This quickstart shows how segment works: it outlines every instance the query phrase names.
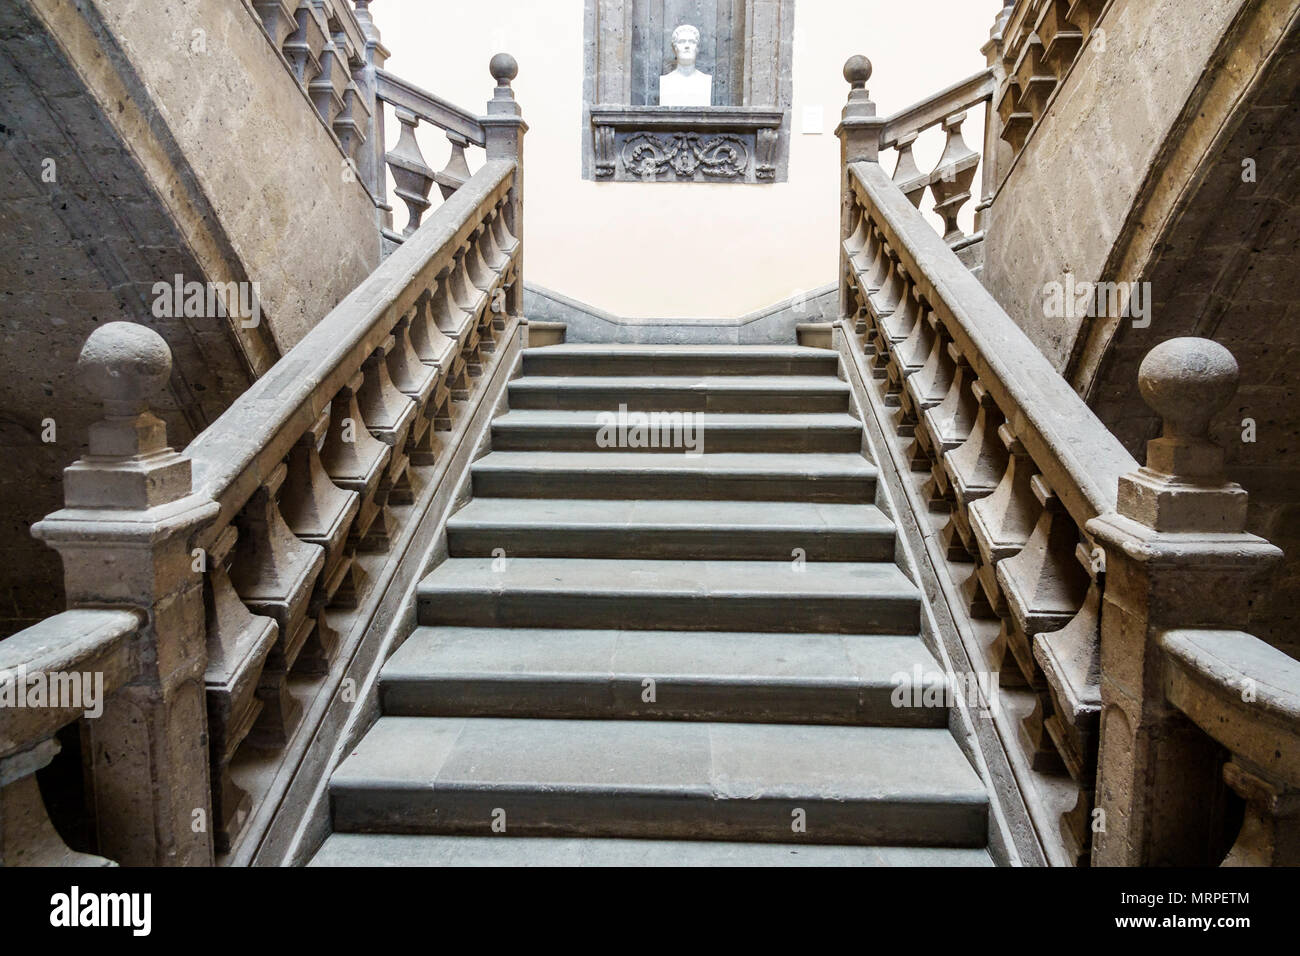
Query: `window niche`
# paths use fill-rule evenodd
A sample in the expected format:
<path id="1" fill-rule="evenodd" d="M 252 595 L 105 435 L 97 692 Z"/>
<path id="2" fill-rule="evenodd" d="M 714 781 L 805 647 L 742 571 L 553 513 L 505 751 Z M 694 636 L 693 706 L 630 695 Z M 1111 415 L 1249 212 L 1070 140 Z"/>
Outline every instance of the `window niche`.
<path id="1" fill-rule="evenodd" d="M 787 178 L 792 93 L 791 64 L 794 0 L 586 0 L 583 132 L 583 177 L 594 181 L 762 183 L 784 182 Z M 672 39 L 674 30 L 685 23 L 700 30 L 696 69 L 712 76 L 712 100 L 708 106 L 660 106 L 660 78 L 677 68 Z"/>

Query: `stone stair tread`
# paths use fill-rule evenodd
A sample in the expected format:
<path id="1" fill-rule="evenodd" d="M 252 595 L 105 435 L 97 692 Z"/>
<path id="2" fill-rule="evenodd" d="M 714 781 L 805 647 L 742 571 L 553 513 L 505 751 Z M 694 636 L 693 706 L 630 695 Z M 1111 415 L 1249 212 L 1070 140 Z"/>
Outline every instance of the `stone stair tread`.
<path id="1" fill-rule="evenodd" d="M 691 413 L 698 416 L 694 421 L 705 428 L 788 428 L 803 427 L 861 429 L 861 421 L 844 412 L 802 413 L 755 413 L 702 411 Z M 527 409 L 513 409 L 494 419 L 493 426 L 524 427 L 586 426 L 597 427 L 602 424 L 601 416 L 617 414 L 616 410 L 606 409 L 575 410 Z"/>
<path id="2" fill-rule="evenodd" d="M 724 533 L 747 530 L 789 531 L 792 536 L 816 534 L 821 531 L 893 536 L 895 524 L 874 504 L 768 501 L 523 498 L 473 498 L 448 520 L 448 529 L 541 527 L 557 529 L 613 526 L 633 531 L 686 529 Z"/>
<path id="3" fill-rule="evenodd" d="M 547 356 L 560 355 L 576 355 L 587 356 L 607 354 L 618 355 L 627 354 L 663 356 L 667 358 L 687 358 L 699 356 L 716 357 L 724 361 L 730 358 L 773 357 L 783 358 L 794 357 L 809 357 L 824 358 L 836 354 L 825 349 L 798 346 L 778 345 L 753 345 L 739 346 L 732 344 L 700 345 L 624 344 L 583 343 L 565 343 L 545 347 Z"/>
<path id="4" fill-rule="evenodd" d="M 650 867 L 697 866 L 992 867 L 987 850 L 966 848 L 863 846 L 601 838 L 490 837 L 415 834 L 361 834 L 335 833 L 328 837 L 309 865 L 315 867 L 555 866 Z"/>
<path id="5" fill-rule="evenodd" d="M 896 687 L 922 686 L 940 672 L 937 664 L 918 636 L 526 628 L 418 627 L 385 664 L 379 679 L 383 713 L 404 716 L 494 716 L 752 721 L 770 723 L 836 723 L 853 725 L 947 727 L 948 708 L 919 699 L 896 700 Z M 646 678 L 654 679 L 654 700 L 645 700 Z"/>
<path id="6" fill-rule="evenodd" d="M 848 394 L 848 384 L 832 376 L 824 375 L 771 375 L 677 376 L 663 375 L 643 376 L 593 375 L 547 376 L 525 375 L 510 381 L 510 391 L 565 389 L 603 391 L 618 389 L 627 391 L 684 390 L 703 392 L 717 392 L 738 391 Z"/>
<path id="7" fill-rule="evenodd" d="M 775 840 L 790 835 L 792 814 L 801 809 L 809 822 L 809 842 L 920 845 L 984 846 L 988 804 L 984 786 L 947 729 L 654 721 L 399 717 L 385 716 L 379 719 L 333 774 L 330 787 L 337 829 L 344 831 L 490 833 L 494 808 L 504 808 L 516 835 L 562 835 L 659 837 L 698 836 Z"/>
<path id="8" fill-rule="evenodd" d="M 787 598 L 836 596 L 917 598 L 918 589 L 896 565 L 880 562 L 809 562 L 800 573 L 790 561 L 646 560 L 567 558 L 506 558 L 504 568 L 498 566 L 498 558 L 448 558 L 421 581 L 418 590 L 421 597 L 459 591 L 514 592 L 559 591 L 595 595 L 629 595 L 644 598 L 674 594 L 701 596 L 779 596 Z"/>
<path id="9" fill-rule="evenodd" d="M 718 475 L 775 475 L 855 477 L 875 477 L 878 469 L 859 454 L 841 453 L 746 453 L 742 452 L 708 453 L 691 457 L 676 449 L 660 453 L 605 450 L 590 452 L 562 451 L 495 451 L 473 463 L 473 470 L 523 470 L 536 472 L 586 470 L 596 473 L 611 471 L 677 473 L 700 473 Z"/>
<path id="10" fill-rule="evenodd" d="M 517 628 L 418 627 L 383 666 L 380 685 L 394 685 L 403 682 L 538 679 L 573 682 L 641 681 L 648 676 L 665 685 L 677 682 L 753 685 L 772 684 L 830 687 L 892 689 L 900 672 L 910 679 L 916 667 L 929 674 L 938 672 L 938 664 L 917 635 L 836 635 L 729 632 Z"/>

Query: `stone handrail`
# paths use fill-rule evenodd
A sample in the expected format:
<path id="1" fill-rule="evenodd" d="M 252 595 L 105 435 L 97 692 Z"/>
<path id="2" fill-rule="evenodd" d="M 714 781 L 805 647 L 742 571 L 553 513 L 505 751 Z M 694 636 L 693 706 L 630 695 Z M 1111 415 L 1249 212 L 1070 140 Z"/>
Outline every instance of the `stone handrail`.
<path id="1" fill-rule="evenodd" d="M 1223 768 L 1224 782 L 1245 802 L 1244 820 L 1233 845 L 1223 860 L 1223 866 L 1300 866 L 1300 662 L 1247 633 L 1228 630 L 1181 629 L 1163 632 L 1158 639 L 1167 661 L 1164 690 L 1169 702 L 1232 755 Z"/>
<path id="2" fill-rule="evenodd" d="M 107 700 L 136 678 L 141 666 L 132 646 L 141 624 L 136 614 L 126 610 L 86 609 L 63 612 L 0 641 L 0 866 L 101 865 L 108 861 L 69 850 L 50 823 L 34 775 L 59 753 L 58 731 L 80 719 L 94 720 L 103 714 Z"/>
<path id="3" fill-rule="evenodd" d="M 881 131 L 880 146 L 881 150 L 897 148 L 903 140 L 925 131 L 953 116 L 990 100 L 996 91 L 996 78 L 990 69 L 984 69 L 887 118 Z"/>
<path id="4" fill-rule="evenodd" d="M 77 367 L 84 386 L 103 401 L 107 417 L 91 429 L 90 455 L 65 471 L 65 508 L 38 523 L 32 532 L 61 551 L 70 606 L 106 605 L 142 611 L 139 642 L 156 665 L 146 669 L 134 739 L 120 744 L 112 763 L 92 768 L 92 783 L 118 795 L 132 825 L 110 811 L 94 820 L 101 852 L 122 863 L 187 864 L 250 860 L 339 688 L 342 668 L 360 646 L 423 511 L 445 460 L 444 433 L 462 428 L 467 400 L 482 392 L 504 349 L 522 336 L 522 141 L 526 128 L 510 87 L 518 65 L 505 54 L 490 63 L 497 86 L 482 125 L 487 162 L 365 280 L 180 454 L 167 447 L 164 427 L 147 405 L 168 380 L 171 358 L 163 340 L 143 325 L 109 322 L 89 337 Z M 121 759 L 138 747 L 156 754 L 148 760 Z"/>
<path id="5" fill-rule="evenodd" d="M 1246 632 L 1223 630 L 1179 629 L 1161 633 L 1159 643 L 1172 665 L 1167 671 L 1165 692 L 1170 702 L 1227 749 L 1290 788 L 1300 789 L 1300 662 Z"/>
<path id="6" fill-rule="evenodd" d="M 456 133 L 475 146 L 483 147 L 486 143 L 484 130 L 477 116 L 384 70 L 376 70 L 377 98 L 395 107 L 413 113 L 421 120 L 447 131 Z"/>

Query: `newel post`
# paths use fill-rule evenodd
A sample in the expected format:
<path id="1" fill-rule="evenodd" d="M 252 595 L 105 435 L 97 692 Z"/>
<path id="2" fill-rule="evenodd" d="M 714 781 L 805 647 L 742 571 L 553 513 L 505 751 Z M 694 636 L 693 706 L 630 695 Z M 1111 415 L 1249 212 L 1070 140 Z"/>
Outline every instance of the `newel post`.
<path id="1" fill-rule="evenodd" d="M 1093 865 L 1125 866 L 1214 864 L 1222 848 L 1214 845 L 1223 808 L 1219 747 L 1168 702 L 1164 694 L 1166 663 L 1158 643 L 1161 632 L 1182 627 L 1244 630 L 1257 580 L 1282 554 L 1262 538 L 1246 533 L 1247 493 L 1224 475 L 1224 452 L 1208 436 L 1212 417 L 1230 401 L 1237 388 L 1238 365 L 1229 351 L 1211 340 L 1178 337 L 1155 347 L 1141 363 L 1138 382 L 1145 401 L 1163 420 L 1163 436 L 1148 443 L 1147 465 L 1119 481 L 1117 513 L 1090 520 L 1087 527 L 1105 550 L 1106 584 L 1101 621 L 1101 713 Z"/>
<path id="2" fill-rule="evenodd" d="M 497 84 L 492 98 L 487 105 L 487 115 L 481 119 L 486 135 L 487 160 L 510 160 L 517 165 L 506 209 L 507 225 L 511 234 L 520 242 L 514 269 L 515 277 L 507 291 L 506 312 L 512 316 L 523 316 L 524 194 L 524 137 L 528 129 L 510 83 L 519 75 L 518 62 L 509 54 L 499 53 L 490 60 L 490 72 Z"/>
<path id="3" fill-rule="evenodd" d="M 94 330 L 83 347 L 77 365 L 78 382 L 104 406 L 104 417 L 90 428 L 88 454 L 64 470 L 65 507 L 33 526 L 33 534 L 61 553 L 68 607 L 130 608 L 144 612 L 133 650 L 135 678 L 107 701 L 102 717 L 84 720 L 83 750 L 88 776 L 88 799 L 95 824 L 99 853 L 124 865 L 207 865 L 214 862 L 204 676 L 206 661 L 202 572 L 198 573 L 189 547 L 192 534 L 213 519 L 219 510 L 216 502 L 191 494 L 191 461 L 167 446 L 165 424 L 149 411 L 149 399 L 165 388 L 171 372 L 171 354 L 163 338 L 143 325 L 114 321 Z"/>
<path id="4" fill-rule="evenodd" d="M 853 270 L 843 243 L 854 231 L 853 213 L 855 205 L 849 166 L 855 162 L 878 162 L 880 140 L 885 120 L 876 116 L 876 108 L 866 87 L 873 68 L 869 58 L 855 54 L 846 61 L 843 73 L 851 88 L 836 133 L 841 143 L 841 219 L 839 251 L 840 316 L 845 319 L 856 317 L 856 308 L 852 300 Z"/>

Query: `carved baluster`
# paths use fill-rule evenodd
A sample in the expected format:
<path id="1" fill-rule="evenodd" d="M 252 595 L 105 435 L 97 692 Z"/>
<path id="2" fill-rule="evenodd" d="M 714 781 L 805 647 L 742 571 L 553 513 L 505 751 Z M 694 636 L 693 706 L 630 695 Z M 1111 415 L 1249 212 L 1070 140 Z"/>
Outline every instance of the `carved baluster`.
<path id="1" fill-rule="evenodd" d="M 1019 89 L 1019 95 L 1016 106 L 1017 112 L 1028 112 L 1032 118 L 1032 123 L 1036 125 L 1042 119 L 1047 103 L 1057 84 L 1056 76 L 1043 60 L 1043 43 L 1036 34 L 1030 33 L 1021 48 L 1014 70 Z"/>
<path id="2" fill-rule="evenodd" d="M 1013 156 L 1020 153 L 1034 124 L 1033 114 L 1021 106 L 1021 86 L 1014 76 L 1009 76 L 1005 82 L 997 108 L 1000 121 L 1000 137 L 1011 147 Z"/>
<path id="3" fill-rule="evenodd" d="M 301 704 L 288 692 L 287 679 L 315 624 L 308 616 L 309 599 L 325 561 L 324 548 L 299 540 L 286 525 L 279 509 L 279 495 L 288 470 L 282 462 L 255 491 L 234 521 L 239 534 L 231 567 L 231 579 L 239 596 L 254 613 L 270 617 L 278 624 L 278 633 L 261 674 L 257 694 L 264 706 L 248 738 L 250 744 L 260 748 L 279 749 L 286 745 L 301 716 Z"/>
<path id="4" fill-rule="evenodd" d="M 423 214 L 431 205 L 428 196 L 435 178 L 434 172 L 427 164 L 420 150 L 415 134 L 419 119 L 413 112 L 397 107 L 396 115 L 401 127 L 398 143 L 387 154 L 386 159 L 393 172 L 395 191 L 408 208 L 409 216 L 403 235 L 409 237 L 419 227 Z"/>
<path id="5" fill-rule="evenodd" d="M 351 79 L 347 66 L 344 51 L 333 39 L 327 39 L 321 51 L 318 74 L 308 83 L 309 96 L 318 113 L 328 126 L 332 126 L 342 111 L 344 106 L 343 93 Z"/>
<path id="6" fill-rule="evenodd" d="M 948 137 L 946 147 L 938 165 L 930 177 L 930 185 L 936 199 L 935 212 L 943 218 L 945 223 L 945 240 L 951 243 L 963 238 L 964 234 L 958 224 L 959 211 L 971 198 L 970 190 L 979 162 L 979 155 L 968 147 L 962 137 L 961 128 L 967 113 L 961 112 L 945 119 L 942 125 Z"/>
<path id="7" fill-rule="evenodd" d="M 867 221 L 861 210 L 855 207 L 854 212 L 854 225 L 850 234 L 843 242 L 844 249 L 854 273 L 859 275 L 869 264 L 869 259 L 867 255 L 868 239 Z"/>
<path id="8" fill-rule="evenodd" d="M 346 155 L 356 164 L 360 163 L 361 153 L 371 121 L 372 108 L 367 98 L 363 93 L 364 85 L 359 85 L 356 70 L 342 92 L 342 108 L 335 120 L 332 127 Z"/>
<path id="9" fill-rule="evenodd" d="M 868 304 L 874 320 L 878 323 L 880 319 L 891 314 L 897 306 L 901 297 L 905 280 L 905 270 L 898 258 L 890 255 L 888 265 L 888 271 L 878 291 L 868 295 Z"/>
<path id="10" fill-rule="evenodd" d="M 1245 803 L 1243 823 L 1233 846 L 1222 863 L 1223 867 L 1300 866 L 1300 791 L 1242 758 L 1235 757 L 1223 767 L 1223 778 L 1228 785 Z"/>
<path id="11" fill-rule="evenodd" d="M 1037 634 L 1034 639 L 1034 656 L 1048 683 L 1051 715 L 1045 721 L 1045 728 L 1079 792 L 1074 807 L 1061 816 L 1063 840 L 1078 865 L 1090 856 L 1098 752 L 1097 747 L 1101 702 L 1100 679 L 1100 619 L 1104 569 L 1103 553 L 1080 542 L 1075 557 L 1088 575 L 1089 585 L 1081 608 L 1069 624 L 1057 631 Z"/>
<path id="12" fill-rule="evenodd" d="M 467 360 L 468 344 L 471 332 L 477 333 L 472 323 L 472 317 L 467 314 L 453 295 L 451 287 L 451 276 L 454 266 L 450 266 L 438 276 L 437 285 L 430 303 L 430 311 L 439 330 L 455 343 L 447 369 L 447 382 L 453 398 L 458 401 L 465 400 L 468 396 Z"/>
<path id="13" fill-rule="evenodd" d="M 437 367 L 424 364 L 419 359 L 411 342 L 413 329 L 420 314 L 414 308 L 393 327 L 394 347 L 387 355 L 388 371 L 395 387 L 415 403 L 416 415 L 407 440 L 407 453 L 414 464 L 430 464 L 436 450 L 433 438 L 436 405 L 433 401 L 440 377 Z"/>
<path id="14" fill-rule="evenodd" d="M 316 622 L 316 628 L 299 657 L 298 673 L 327 674 L 337 646 L 337 637 L 325 617 L 325 609 L 333 604 L 340 590 L 355 591 L 353 551 L 348 547 L 349 534 L 359 511 L 360 497 L 357 492 L 343 489 L 331 481 L 321 461 L 318 448 L 328 432 L 329 414 L 323 412 L 316 423 L 301 437 L 289 456 L 285 486 L 281 496 L 281 510 L 287 525 L 299 539 L 323 547 L 325 554 L 325 563 L 312 596 L 308 612 Z"/>
<path id="15" fill-rule="evenodd" d="M 467 259 L 468 243 L 457 251 L 454 267 L 449 277 L 449 291 L 465 314 L 470 327 L 469 335 L 465 342 L 464 351 L 469 375 L 475 379 L 482 374 L 482 360 L 480 352 L 480 327 L 482 315 L 488 303 L 487 293 L 472 285 L 469 277 Z"/>
<path id="16" fill-rule="evenodd" d="M 868 295 L 879 291 L 889 275 L 891 266 L 891 255 L 882 235 L 867 220 L 867 250 L 871 257 L 871 264 L 862 276 L 862 286 Z"/>
<path id="17" fill-rule="evenodd" d="M 436 431 L 448 430 L 451 426 L 450 389 L 448 373 L 458 355 L 456 343 L 450 339 L 438 328 L 433 315 L 433 296 L 427 292 L 418 299 L 410 327 L 410 341 L 416 357 L 421 363 L 434 369 L 436 385 L 427 405 L 426 413 Z M 430 435 L 425 445 L 412 451 L 411 458 L 416 465 L 434 464 L 437 449 L 433 447 L 434 436 Z"/>
<path id="18" fill-rule="evenodd" d="M 930 178 L 920 171 L 916 164 L 913 152 L 913 146 L 919 134 L 914 132 L 898 138 L 897 146 L 897 161 L 893 177 L 894 182 L 914 206 L 918 208 L 923 197 Z"/>
<path id="19" fill-rule="evenodd" d="M 1085 39 L 1092 33 L 1095 26 L 1105 4 L 1106 0 L 1069 0 L 1066 17 L 1072 24 L 1078 28 Z"/>
<path id="20" fill-rule="evenodd" d="M 391 456 L 390 448 L 372 436 L 362 416 L 357 397 L 363 376 L 359 373 L 340 390 L 331 403 L 329 428 L 321 452 L 321 461 L 332 481 L 341 487 L 360 494 L 360 506 L 349 535 L 349 547 L 354 548 L 369 537 L 372 528 L 378 525 L 385 537 L 388 520 L 386 514 L 387 492 L 380 487 Z M 343 607 L 352 606 L 357 594 L 345 589 L 336 594 L 336 605 Z"/>
<path id="21" fill-rule="evenodd" d="M 1035 30 L 1043 44 L 1043 60 L 1052 71 L 1058 81 L 1063 79 L 1075 60 L 1083 43 L 1084 33 L 1069 20 L 1069 0 L 1048 0 L 1043 5 L 1036 24 Z"/>
<path id="22" fill-rule="evenodd" d="M 513 234 L 509 220 L 512 208 L 508 197 L 503 199 L 498 208 L 500 214 L 494 218 L 493 223 L 494 234 L 497 244 L 512 260 L 512 266 L 520 245 L 519 241 Z"/>
<path id="23" fill-rule="evenodd" d="M 900 402 L 903 414 L 900 423 L 900 435 L 911 435 L 926 410 L 941 403 L 949 392 L 955 371 L 955 362 L 949 348 L 951 339 L 935 312 L 931 312 L 929 318 L 933 331 L 931 351 L 922 369 L 905 380 Z M 926 471 L 929 467 L 929 458 L 922 447 L 914 442 L 908 453 L 913 467 Z"/>
<path id="24" fill-rule="evenodd" d="M 496 221 L 502 214 L 500 206 L 490 210 L 485 220 L 484 228 L 480 238 L 481 251 L 484 261 L 488 268 L 500 278 L 504 277 L 506 269 L 510 263 L 510 256 L 504 252 L 496 238 Z"/>
<path id="25" fill-rule="evenodd" d="M 972 384 L 971 393 L 978 407 L 975 423 L 965 443 L 944 456 L 942 463 L 946 478 L 944 492 L 950 492 L 956 506 L 944 531 L 944 537 L 949 554 L 974 555 L 977 550 L 969 522 L 969 506 L 974 502 L 993 493 L 1002 479 L 1008 465 L 1008 454 L 998 432 L 1006 420 L 988 390 L 977 378 Z"/>
<path id="26" fill-rule="evenodd" d="M 916 284 L 910 284 L 899 317 L 890 317 L 890 329 L 906 330 L 906 334 L 900 339 L 894 339 L 890 346 L 890 359 L 887 369 L 887 385 L 886 394 L 893 406 L 900 406 L 902 392 L 906 378 L 922 367 L 925 356 L 921 356 L 911 368 L 906 363 L 908 358 L 917 347 L 916 337 L 928 334 L 930 330 L 926 320 L 928 308 L 920 296 L 920 289 Z"/>
<path id="27" fill-rule="evenodd" d="M 884 341 L 891 352 L 909 337 L 917 319 L 920 305 L 913 292 L 915 288 L 905 267 L 900 262 L 898 271 L 900 290 L 898 299 L 894 310 L 881 318 L 880 325 Z"/>
<path id="28" fill-rule="evenodd" d="M 942 402 L 922 413 L 915 435 L 917 442 L 928 455 L 931 475 L 926 484 L 925 493 L 931 509 L 941 511 L 949 509 L 955 503 L 942 461 L 947 453 L 964 443 L 972 430 L 977 416 L 978 406 L 972 387 L 974 372 L 969 362 L 953 343 L 948 346 L 955 365 L 952 382 Z M 953 558 L 964 558 L 965 554 L 959 551 L 952 554 Z"/>
<path id="29" fill-rule="evenodd" d="M 227 852 L 245 824 L 252 808 L 251 797 L 231 778 L 230 767 L 236 753 L 257 720 L 263 706 L 256 692 L 267 657 L 279 634 L 274 618 L 252 615 L 235 590 L 228 575 L 238 531 L 228 526 L 208 550 L 204 598 L 206 631 L 207 663 L 204 678 L 207 704 L 214 824 L 214 843 L 218 852 Z"/>
<path id="30" fill-rule="evenodd" d="M 472 177 L 466 160 L 465 149 L 471 145 L 469 140 L 457 133 L 447 130 L 446 135 L 451 147 L 450 155 L 446 166 L 434 176 L 445 201 Z"/>
<path id="31" fill-rule="evenodd" d="M 1076 557 L 1079 529 L 1043 476 L 1039 475 L 1032 480 L 1032 489 L 1041 506 L 1039 519 L 1025 546 L 1014 556 L 999 563 L 995 571 L 1009 610 L 1009 627 L 1004 628 L 1007 647 L 1024 676 L 1039 693 L 1036 708 L 1022 723 L 1021 729 L 1031 753 L 1034 770 L 1054 770 L 1063 766 L 1059 755 L 1046 732 L 1044 723 L 1051 715 L 1051 700 L 1044 677 L 1033 656 L 1033 636 L 1040 633 L 1058 630 L 1070 622 L 1083 604 L 1089 582 Z"/>
<path id="32" fill-rule="evenodd" d="M 467 274 L 474 289 L 484 296 L 485 304 L 478 314 L 480 333 L 480 347 L 483 352 L 490 353 L 495 351 L 494 318 L 492 293 L 497 284 L 498 276 L 487 266 L 482 253 L 483 238 L 488 231 L 486 222 L 479 226 L 471 236 L 465 257 L 467 265 Z"/>
<path id="33" fill-rule="evenodd" d="M 923 411 L 920 422 L 923 427 L 918 430 L 918 437 L 927 443 L 932 457 L 936 461 L 947 452 L 960 446 L 968 437 L 974 425 L 978 409 L 978 404 L 972 389 L 974 373 L 969 361 L 958 349 L 955 343 L 950 343 L 948 347 L 954 370 L 949 388 L 942 402 Z"/>
<path id="34" fill-rule="evenodd" d="M 388 373 L 387 355 L 395 346 L 395 340 L 391 335 L 381 346 L 373 351 L 363 364 L 363 381 L 357 396 L 359 406 L 372 435 L 392 449 L 392 455 L 380 487 L 389 491 L 388 500 L 394 504 L 409 504 L 412 500 L 407 469 L 409 460 L 405 450 L 407 437 L 416 419 L 416 405 L 395 387 Z M 367 548 L 379 547 L 386 549 L 388 540 L 381 541 L 372 534 L 372 540 L 366 543 Z"/>
<path id="35" fill-rule="evenodd" d="M 326 32 L 313 5 L 309 3 L 301 3 L 295 14 L 296 28 L 284 44 L 283 51 L 291 64 L 297 81 L 306 89 L 321 70 L 321 55 L 326 43 Z"/>
<path id="36" fill-rule="evenodd" d="M 299 28 L 295 17 L 296 7 L 296 0 L 255 0 L 254 6 L 262 20 L 264 28 L 277 51 L 283 50 L 288 37 Z"/>
<path id="37" fill-rule="evenodd" d="M 922 300 L 918 300 L 918 317 L 908 337 L 897 349 L 897 367 L 903 379 L 898 383 L 900 392 L 907 378 L 923 369 L 931 353 L 936 335 L 935 329 L 937 319 L 928 304 Z M 913 292 L 919 297 L 919 288 L 914 287 Z"/>
<path id="38" fill-rule="evenodd" d="M 1005 601 L 996 574 L 996 566 L 1001 561 L 1016 554 L 1028 539 L 1038 519 L 1039 505 L 1034 495 L 1032 484 L 1035 470 L 1028 453 L 1008 423 L 998 429 L 998 435 L 1008 453 L 1007 470 L 993 493 L 974 502 L 969 509 L 969 520 L 978 551 L 976 572 L 967 583 L 964 592 L 973 613 L 995 613 L 1002 617 L 1006 616 Z M 1001 672 L 1000 682 L 1005 686 L 1024 686 L 1017 669 L 1006 665 L 1006 636 L 1001 633 L 990 654 Z"/>

